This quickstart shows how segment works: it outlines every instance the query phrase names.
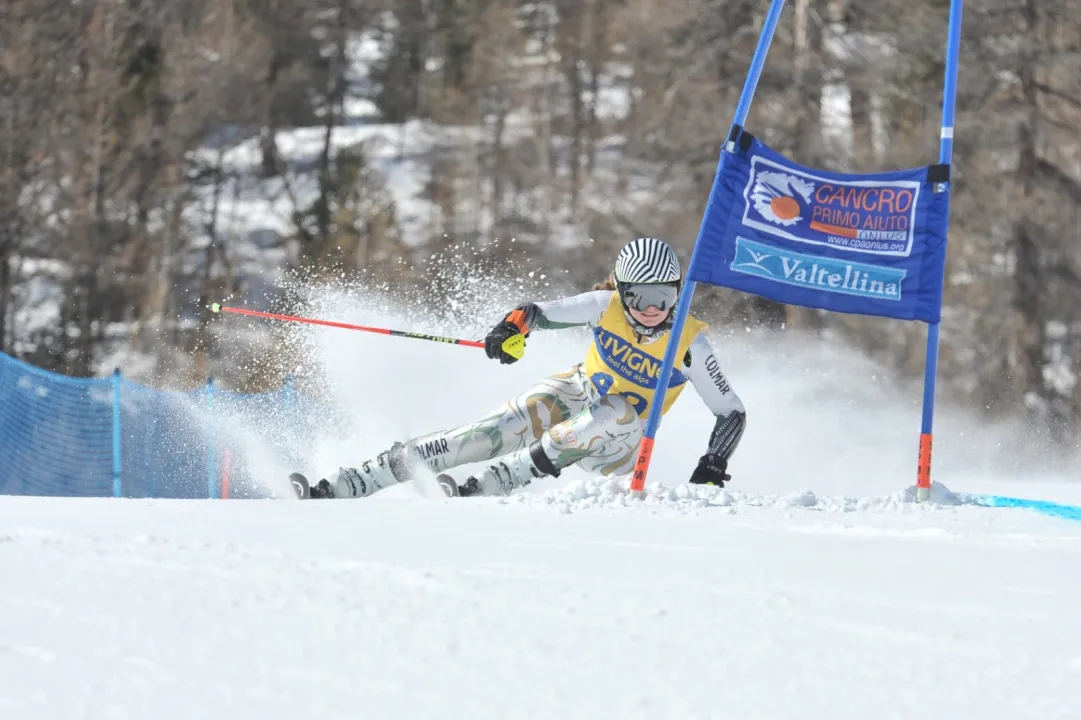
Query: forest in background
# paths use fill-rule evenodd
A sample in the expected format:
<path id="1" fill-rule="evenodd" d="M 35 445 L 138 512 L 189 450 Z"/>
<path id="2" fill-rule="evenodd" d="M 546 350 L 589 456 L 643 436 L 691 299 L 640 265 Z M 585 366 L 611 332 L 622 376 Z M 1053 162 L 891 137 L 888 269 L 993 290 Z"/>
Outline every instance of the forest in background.
<path id="1" fill-rule="evenodd" d="M 217 366 L 208 302 L 253 289 L 252 262 L 314 276 L 360 269 L 438 301 L 442 287 L 424 282 L 414 261 L 465 246 L 490 268 L 504 262 L 567 269 L 569 281 L 584 289 L 607 274 L 617 248 L 636 235 L 664 236 L 689 258 L 715 167 L 768 3 L 762 0 L 184 0 L 8 0 L 0 5 L 0 350 L 52 370 L 81 376 L 107 372 L 118 346 L 193 378 L 210 373 L 243 390 L 268 382 Z M 1059 443 L 1073 447 L 1081 414 L 1081 67 L 1081 0 L 990 0 L 965 7 L 940 376 L 940 390 L 992 416 L 1023 413 Z M 747 122 L 749 130 L 799 163 L 836 170 L 875 171 L 929 164 L 937 158 L 948 0 L 789 0 Z M 714 323 L 841 336 L 909 378 L 922 374 L 925 325 L 810 311 L 703 285 L 699 297 Z M 411 166 L 416 187 L 406 193 L 389 179 L 390 161 L 366 142 L 342 142 L 366 124 L 424 133 L 423 151 L 401 144 L 396 161 Z M 241 187 L 286 211 L 274 228 L 236 230 L 222 212 Z M 292 153 L 298 129 L 304 129 L 305 153 Z M 250 164 L 231 161 L 244 148 L 254 150 Z"/>

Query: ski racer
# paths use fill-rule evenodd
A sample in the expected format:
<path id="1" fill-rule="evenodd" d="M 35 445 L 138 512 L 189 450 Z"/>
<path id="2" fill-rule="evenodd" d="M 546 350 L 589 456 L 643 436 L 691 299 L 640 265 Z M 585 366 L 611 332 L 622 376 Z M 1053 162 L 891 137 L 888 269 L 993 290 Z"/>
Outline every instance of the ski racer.
<path id="1" fill-rule="evenodd" d="M 310 487 L 304 477 L 297 493 L 314 498 L 358 498 L 412 479 L 423 464 L 438 475 L 447 495 L 505 495 L 543 476 L 559 476 L 562 469 L 575 464 L 587 471 L 604 475 L 631 473 L 649 413 L 666 348 L 670 342 L 678 342 L 678 358 L 661 411 L 667 412 L 689 381 L 717 419 L 690 482 L 720 486 L 730 479 L 726 467 L 742 436 L 746 420 L 745 408 L 723 373 L 705 332 L 707 325 L 690 314 L 678 339 L 669 333 L 682 285 L 681 265 L 673 249 L 662 240 L 646 237 L 629 242 L 618 255 L 612 277 L 614 286 L 548 302 L 526 302 L 513 309 L 486 335 L 486 355 L 507 365 L 517 360 L 503 348 L 508 340 L 528 338 L 533 331 L 589 326 L 594 338 L 583 362 L 539 382 L 490 414 L 470 424 L 397 443 L 356 468 L 341 468 L 335 477 Z M 496 460 L 459 486 L 444 471 L 464 464 Z"/>

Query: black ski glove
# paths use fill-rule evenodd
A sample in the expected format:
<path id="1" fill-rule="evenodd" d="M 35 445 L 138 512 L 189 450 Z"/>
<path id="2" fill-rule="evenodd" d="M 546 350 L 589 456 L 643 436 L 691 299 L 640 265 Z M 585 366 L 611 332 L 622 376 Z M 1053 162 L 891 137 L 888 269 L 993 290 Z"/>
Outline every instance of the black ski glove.
<path id="1" fill-rule="evenodd" d="M 723 487 L 725 483 L 732 478 L 726 473 L 727 461 L 720 456 L 707 453 L 701 457 L 690 479 L 691 484 L 705 484 Z"/>
<path id="2" fill-rule="evenodd" d="M 522 333 L 518 326 L 507 320 L 503 320 L 492 329 L 485 338 L 485 349 L 487 356 L 491 359 L 497 359 L 503 364 L 515 363 L 518 359 L 507 353 L 503 348 L 503 344 L 509 339 Z"/>

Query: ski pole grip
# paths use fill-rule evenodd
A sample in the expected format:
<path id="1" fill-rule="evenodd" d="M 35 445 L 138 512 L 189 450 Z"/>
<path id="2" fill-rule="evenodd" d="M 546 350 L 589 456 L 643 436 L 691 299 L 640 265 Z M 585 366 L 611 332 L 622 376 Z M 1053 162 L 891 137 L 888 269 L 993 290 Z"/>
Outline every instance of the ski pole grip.
<path id="1" fill-rule="evenodd" d="M 503 351 L 514 358 L 519 360 L 524 357 L 525 349 L 525 337 L 521 334 L 515 334 L 503 342 L 501 346 Z"/>

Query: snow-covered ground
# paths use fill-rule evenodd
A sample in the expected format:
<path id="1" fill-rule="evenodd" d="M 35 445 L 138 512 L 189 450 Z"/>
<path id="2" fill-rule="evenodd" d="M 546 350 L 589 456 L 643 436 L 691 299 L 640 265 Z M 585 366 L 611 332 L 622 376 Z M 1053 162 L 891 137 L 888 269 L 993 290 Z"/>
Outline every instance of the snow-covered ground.
<path id="1" fill-rule="evenodd" d="M 979 508 L 882 507 L 847 512 L 789 504 L 755 508 L 743 502 L 685 512 L 669 502 L 627 509 L 612 505 L 568 513 L 536 496 L 512 502 L 489 499 L 450 501 L 399 494 L 356 502 L 136 501 L 3 498 L 0 515 L 0 716 L 9 720 L 251 718 L 493 718 L 950 718 L 1076 718 L 1081 707 L 1081 586 L 1074 571 L 1081 565 L 1081 525 L 1016 511 Z"/>
<path id="2" fill-rule="evenodd" d="M 689 487 L 685 481 L 708 438 L 711 418 L 689 388 L 661 426 L 646 502 L 629 502 L 622 481 L 597 481 L 572 470 L 508 498 L 441 499 L 424 483 L 357 501 L 177 501 L 0 497 L 0 716 L 3 720 L 300 718 L 617 718 L 1044 719 L 1081 717 L 1081 524 L 1024 510 L 957 504 L 916 505 L 905 500 L 914 475 L 919 391 L 895 388 L 877 368 L 827 340 L 718 332 L 713 334 L 730 380 L 748 406 L 750 420 L 728 490 Z M 475 349 L 322 328 L 297 328 L 312 372 L 336 387 L 339 407 L 301 467 L 315 477 L 372 455 L 392 440 L 475 418 L 545 374 L 578 361 L 586 338 L 575 331 L 533 334 L 525 360 L 511 367 L 494 365 Z M 996 492 L 1069 502 L 1081 500 L 1081 486 L 1037 467 L 1016 428 L 982 428 L 945 404 L 938 417 L 934 475 L 957 493 Z M 381 305 L 376 292 L 318 293 L 315 316 L 476 337 L 514 295 L 550 293 L 530 286 L 501 297 L 471 293 L 467 277 L 448 320 Z M 270 487 L 284 490 L 286 470 L 269 464 L 260 470 Z M 221 428 L 243 438 L 244 427 Z"/>

